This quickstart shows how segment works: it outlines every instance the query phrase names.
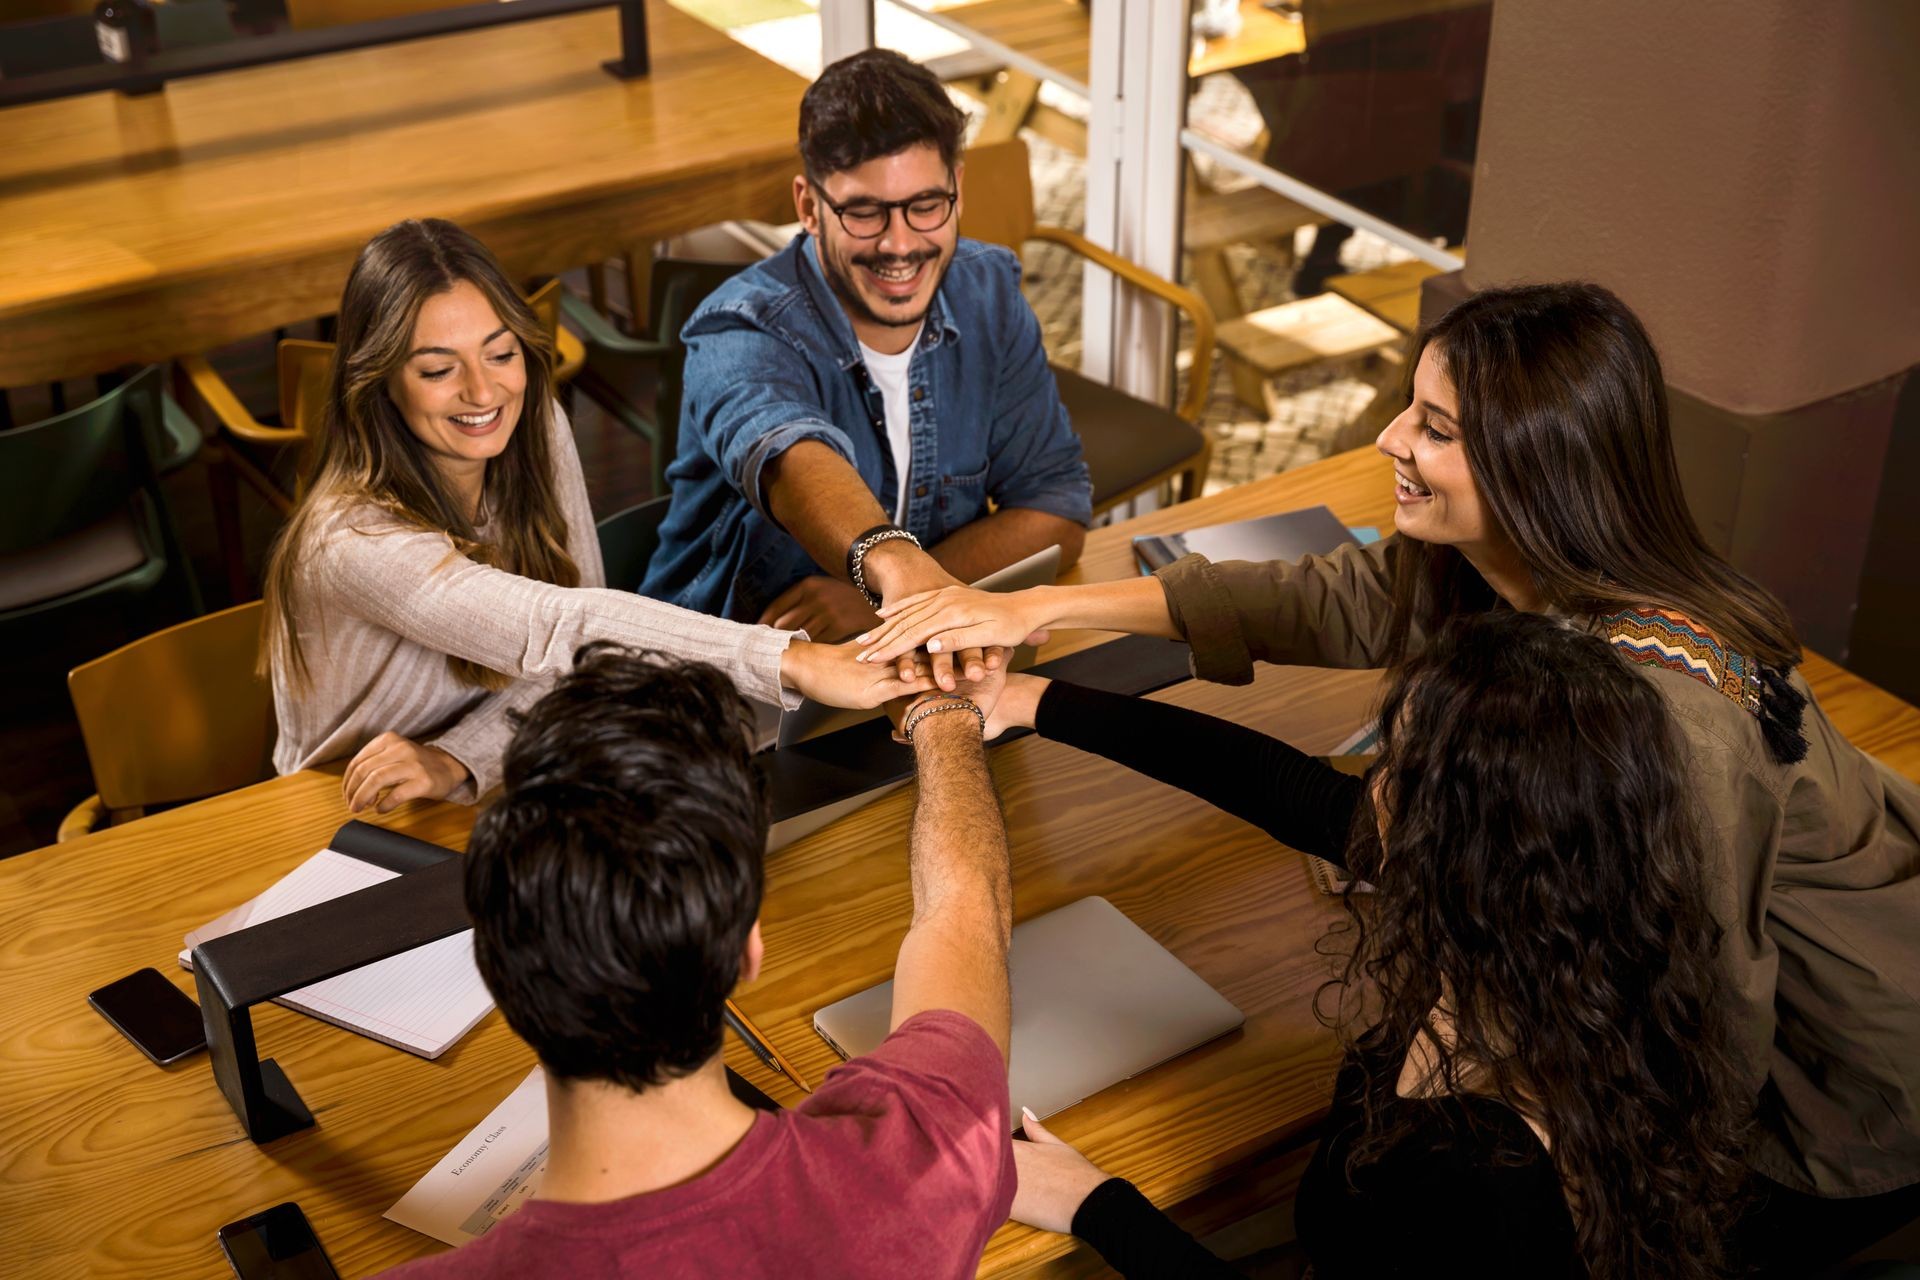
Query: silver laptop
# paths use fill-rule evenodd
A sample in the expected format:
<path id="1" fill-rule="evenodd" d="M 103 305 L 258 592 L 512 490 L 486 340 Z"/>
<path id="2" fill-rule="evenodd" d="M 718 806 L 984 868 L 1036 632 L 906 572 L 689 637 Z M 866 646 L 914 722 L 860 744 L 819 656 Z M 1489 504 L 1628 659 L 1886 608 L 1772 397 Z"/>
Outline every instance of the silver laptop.
<path id="1" fill-rule="evenodd" d="M 761 746 L 786 746 L 884 715 L 883 710 L 844 710 L 808 700 L 792 711 L 782 714 L 779 708 L 757 703 Z M 897 780 L 773 824 L 768 835 L 767 852 L 774 852 L 907 783 Z M 1057 543 L 974 582 L 973 587 L 989 591 L 1008 592 L 1056 582 L 1062 553 Z M 1032 665 L 1035 650 L 1023 645 L 1012 656 L 1011 669 L 1020 670 Z"/>
<path id="2" fill-rule="evenodd" d="M 1101 896 L 1087 897 L 1014 928 L 1009 961 L 1013 1009 L 1009 1078 L 1014 1128 L 1023 1105 L 1042 1118 L 1242 1026 L 1245 1015 Z M 891 980 L 819 1010 L 814 1017 L 814 1027 L 843 1058 L 871 1052 L 888 1034 L 892 993 Z"/>

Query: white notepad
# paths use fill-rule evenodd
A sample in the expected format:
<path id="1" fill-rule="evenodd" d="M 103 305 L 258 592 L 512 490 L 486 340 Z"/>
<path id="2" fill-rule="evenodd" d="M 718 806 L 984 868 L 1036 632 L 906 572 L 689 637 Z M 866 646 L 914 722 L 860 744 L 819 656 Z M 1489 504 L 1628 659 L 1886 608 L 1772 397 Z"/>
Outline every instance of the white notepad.
<path id="1" fill-rule="evenodd" d="M 278 997 L 277 1003 L 429 1059 L 437 1058 L 494 1007 L 473 959 L 471 929 Z M 392 879 L 397 873 L 328 848 L 318 853 L 254 899 L 187 935 L 178 961 L 191 970 L 190 952 L 199 943 Z"/>

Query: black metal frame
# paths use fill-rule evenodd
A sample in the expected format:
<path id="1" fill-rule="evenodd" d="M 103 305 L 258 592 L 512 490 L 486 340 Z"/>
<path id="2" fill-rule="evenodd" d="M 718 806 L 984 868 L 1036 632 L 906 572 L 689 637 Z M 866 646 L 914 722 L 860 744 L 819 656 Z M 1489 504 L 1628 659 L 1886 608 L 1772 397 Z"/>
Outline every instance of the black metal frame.
<path id="1" fill-rule="evenodd" d="M 249 1007 L 319 981 L 470 929 L 463 898 L 464 860 L 449 853 L 443 860 L 353 893 L 200 944 L 191 952 L 195 981 L 215 1078 L 253 1142 L 263 1144 L 314 1125 L 313 1115 L 275 1060 L 259 1058 Z"/>
<path id="2" fill-rule="evenodd" d="M 168 81 L 274 63 L 612 7 L 620 9 L 621 55 L 600 65 L 618 79 L 644 77 L 650 69 L 645 0 L 517 0 L 510 4 L 489 2 L 321 29 L 285 32 L 157 53 L 126 65 L 106 64 L 0 80 L 0 108 L 107 90 L 137 95 L 157 91 Z"/>

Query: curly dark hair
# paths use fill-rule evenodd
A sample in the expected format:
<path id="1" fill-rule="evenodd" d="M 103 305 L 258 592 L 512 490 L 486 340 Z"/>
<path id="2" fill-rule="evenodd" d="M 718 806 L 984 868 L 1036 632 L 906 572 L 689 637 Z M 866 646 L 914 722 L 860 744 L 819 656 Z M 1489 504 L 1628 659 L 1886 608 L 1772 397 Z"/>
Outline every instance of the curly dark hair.
<path id="1" fill-rule="evenodd" d="M 1745 1174 L 1741 1156 L 1749 1105 L 1731 1049 L 1730 1013 L 1718 994 L 1720 930 L 1709 910 L 1705 847 L 1688 791 L 1681 738 L 1656 689 L 1601 641 L 1551 617 L 1505 611 L 1455 619 L 1393 677 L 1381 709 L 1382 752 L 1371 779 L 1380 824 L 1362 806 L 1349 852 L 1352 872 L 1377 892 L 1347 897 L 1353 947 L 1340 983 L 1342 1033 L 1363 1072 L 1363 1131 L 1348 1156 L 1347 1178 L 1407 1136 L 1409 1107 L 1393 1105 L 1409 1050 L 1423 1033 L 1432 1043 L 1431 1091 L 1495 1096 L 1543 1128 L 1578 1228 L 1578 1249 L 1592 1277 L 1712 1277 L 1722 1268 L 1721 1240 Z M 1453 1025 L 1436 1029 L 1437 1007 Z"/>
<path id="2" fill-rule="evenodd" d="M 724 1001 L 733 988 L 761 900 L 768 809 L 763 776 L 753 761 L 752 713 L 728 677 L 708 664 L 631 651 L 607 641 L 580 648 L 574 668 L 522 716 L 504 759 L 503 795 L 481 815 L 469 840 L 465 889 L 478 968 L 509 1024 L 558 1080 L 606 1080 L 638 1091 L 693 1072 L 720 1051 Z"/>

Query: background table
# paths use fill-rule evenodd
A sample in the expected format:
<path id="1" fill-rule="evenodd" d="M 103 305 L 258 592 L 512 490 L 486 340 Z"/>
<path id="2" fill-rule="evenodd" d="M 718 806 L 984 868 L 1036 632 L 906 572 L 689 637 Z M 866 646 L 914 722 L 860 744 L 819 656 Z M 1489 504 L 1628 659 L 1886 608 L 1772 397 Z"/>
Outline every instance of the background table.
<path id="1" fill-rule="evenodd" d="M 345 815 L 335 772 L 308 771 L 0 863 L 0 1273 L 9 1277 L 95 1275 L 202 1277 L 222 1274 L 214 1234 L 219 1225 L 288 1198 L 300 1202 L 344 1275 L 356 1277 L 440 1246 L 379 1216 L 533 1066 L 531 1054 L 494 1015 L 433 1063 L 273 1006 L 255 1012 L 262 1053 L 277 1058 L 316 1115 L 318 1126 L 260 1149 L 245 1138 L 201 1057 L 164 1071 L 149 1064 L 85 1004 L 85 992 L 145 964 L 193 990 L 173 959 L 184 933 L 261 890 L 323 845 Z M 1311 888 L 1303 860 L 1196 800 L 1056 743 L 1028 738 L 990 753 L 1013 838 L 1016 918 L 1026 919 L 1088 894 L 1102 893 L 1249 1014 L 1244 1029 L 1062 1112 L 1052 1127 L 1162 1203 L 1192 1202 L 1199 1226 L 1241 1215 L 1281 1189 L 1327 1095 L 1335 1046 L 1311 1013 L 1313 994 L 1330 969 L 1313 945 L 1340 909 Z M 910 915 L 906 849 L 912 790 L 891 796 L 770 857 L 763 920 L 767 965 L 739 1002 L 809 1078 L 817 1080 L 837 1059 L 810 1028 L 813 1010 L 887 976 Z M 1376 454 L 1360 451 L 1091 534 L 1075 580 L 1131 575 L 1130 538 L 1325 502 L 1347 523 L 1387 525 L 1392 508 L 1388 467 Z M 1364 720 L 1377 674 L 1265 667 L 1251 688 L 1186 683 L 1159 696 L 1282 734 L 1309 751 L 1327 751 Z M 1808 673 L 1831 716 L 1856 741 L 1910 775 L 1920 775 L 1920 712 L 1812 657 Z M 1085 1268 L 1068 1239 L 1006 1225 L 990 1241 L 983 1274 L 1071 1274 Z M 408 806 L 383 822 L 426 839 L 463 848 L 473 812 L 438 804 Z M 728 1063 L 787 1104 L 798 1095 L 728 1038 Z"/>
<path id="2" fill-rule="evenodd" d="M 652 74 L 622 83 L 598 66 L 619 51 L 617 14 L 611 9 L 196 78 L 139 99 L 105 93 L 0 110 L 0 388 L 188 354 L 333 311 L 356 251 L 375 233 L 403 217 L 450 217 L 484 240 L 515 276 L 556 272 L 723 218 L 789 219 L 798 103 L 806 82 L 659 0 L 648 5 Z"/>

